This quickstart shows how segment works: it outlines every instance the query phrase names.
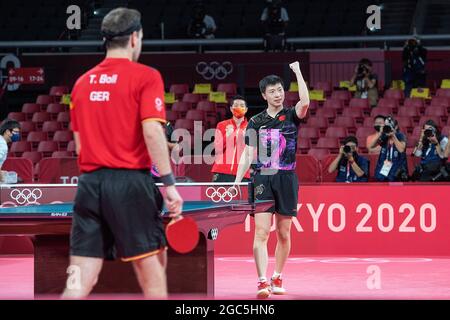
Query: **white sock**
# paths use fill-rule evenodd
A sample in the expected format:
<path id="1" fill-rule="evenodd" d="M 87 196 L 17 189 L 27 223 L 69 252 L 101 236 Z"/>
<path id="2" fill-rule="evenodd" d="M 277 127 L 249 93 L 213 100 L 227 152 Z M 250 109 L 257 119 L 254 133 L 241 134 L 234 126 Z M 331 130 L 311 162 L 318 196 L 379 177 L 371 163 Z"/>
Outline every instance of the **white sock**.
<path id="1" fill-rule="evenodd" d="M 275 271 L 274 272 L 272 278 L 275 278 L 280 277 L 280 279 L 282 274 Z"/>
<path id="2" fill-rule="evenodd" d="M 262 282 L 266 282 L 267 280 L 267 278 L 265 277 L 259 277 L 259 281 Z"/>

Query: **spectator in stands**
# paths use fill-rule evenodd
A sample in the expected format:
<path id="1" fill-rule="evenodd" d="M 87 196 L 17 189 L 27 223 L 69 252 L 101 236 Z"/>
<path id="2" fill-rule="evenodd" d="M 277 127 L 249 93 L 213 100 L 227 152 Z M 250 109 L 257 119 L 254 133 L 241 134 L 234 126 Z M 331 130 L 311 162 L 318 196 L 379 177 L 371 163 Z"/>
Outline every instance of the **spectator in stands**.
<path id="1" fill-rule="evenodd" d="M 388 115 L 381 131 L 377 133 L 377 138 L 370 147 L 374 148 L 378 143 L 381 147 L 380 153 L 375 171 L 375 176 L 376 180 L 381 182 L 404 181 L 408 181 L 408 174 L 406 152 L 406 138 L 404 134 L 398 131 L 398 122 Z"/>
<path id="2" fill-rule="evenodd" d="M 376 144 L 376 146 L 372 148 L 370 147 L 372 146 L 374 141 L 378 140 L 378 135 L 376 134 L 380 133 L 384 125 L 386 117 L 383 115 L 377 115 L 374 119 L 374 125 L 375 133 L 371 135 L 368 136 L 366 142 L 366 148 L 368 149 L 368 153 L 371 154 L 379 154 L 381 149 L 380 145 Z"/>
<path id="3" fill-rule="evenodd" d="M 420 181 L 435 181 L 435 179 L 439 174 L 441 170 L 444 166 L 446 161 L 445 153 L 448 143 L 448 138 L 442 135 L 436 123 L 432 120 L 428 120 L 423 127 L 420 138 L 413 153 L 417 157 L 421 158 L 420 164 L 416 167 L 412 179 Z"/>
<path id="4" fill-rule="evenodd" d="M 348 183 L 355 182 L 367 182 L 369 173 L 369 160 L 362 156 L 358 155 L 357 149 L 358 145 L 357 138 L 353 136 L 349 136 L 343 141 L 343 145 L 341 146 L 339 154 L 336 158 L 330 165 L 328 169 L 328 173 L 332 173 L 338 170 L 336 182 L 344 182 Z"/>
<path id="5" fill-rule="evenodd" d="M 168 120 L 164 126 L 167 141 L 168 148 L 172 155 L 176 155 L 179 150 L 179 146 L 178 141 L 173 140 L 172 138 L 172 134 L 174 131 L 174 129 L 172 125 Z M 160 175 L 157 168 L 153 165 L 151 169 L 151 172 L 152 176 L 156 183 L 162 182 L 160 180 Z"/>
<path id="6" fill-rule="evenodd" d="M 369 99 L 369 103 L 371 107 L 376 107 L 378 101 L 378 97 L 377 80 L 378 79 L 377 75 L 373 73 L 372 63 L 369 59 L 365 58 L 360 60 L 358 65 L 355 68 L 354 74 L 351 79 L 351 86 L 356 85 L 355 98 Z"/>
<path id="7" fill-rule="evenodd" d="M 14 120 L 6 119 L 0 126 L 0 171 L 0 181 L 4 183 L 6 172 L 1 169 L 8 156 L 8 144 L 14 142 L 20 141 L 20 123 Z"/>
<path id="8" fill-rule="evenodd" d="M 289 19 L 288 13 L 286 9 L 282 5 L 282 0 L 267 0 L 267 7 L 263 11 L 261 16 L 261 20 L 265 34 L 265 38 L 264 45 L 266 51 L 273 50 L 279 50 L 284 51 L 286 44 L 286 29 L 288 25 Z"/>
<path id="9" fill-rule="evenodd" d="M 232 114 L 232 118 L 218 123 L 216 128 L 214 144 L 215 144 L 215 163 L 211 171 L 213 174 L 213 182 L 233 182 L 235 181 L 240 159 L 245 146 L 244 141 L 244 135 L 248 122 L 245 116 L 248 110 L 246 100 L 241 96 L 235 96 L 232 100 L 230 109 Z M 247 171 L 244 181 L 248 181 L 251 175 Z"/>
<path id="10" fill-rule="evenodd" d="M 412 88 L 425 87 L 426 85 L 426 76 L 425 67 L 427 56 L 427 51 L 420 43 L 417 39 L 414 38 L 407 40 L 403 49 L 403 53 L 402 57 L 403 63 L 403 79 L 405 83 L 405 97 L 410 97 L 410 95 Z"/>
<path id="11" fill-rule="evenodd" d="M 191 20 L 188 27 L 188 36 L 192 38 L 200 38 L 211 39 L 215 37 L 214 34 L 216 32 L 217 28 L 214 18 L 211 16 L 206 14 L 206 10 L 203 1 L 197 1 L 194 5 Z"/>

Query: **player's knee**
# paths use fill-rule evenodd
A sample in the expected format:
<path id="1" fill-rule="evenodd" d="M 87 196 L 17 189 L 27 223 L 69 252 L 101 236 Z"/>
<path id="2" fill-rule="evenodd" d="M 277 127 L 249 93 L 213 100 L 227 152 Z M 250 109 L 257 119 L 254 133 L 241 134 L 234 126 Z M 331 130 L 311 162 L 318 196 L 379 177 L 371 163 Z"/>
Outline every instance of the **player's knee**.
<path id="1" fill-rule="evenodd" d="M 290 231 L 288 230 L 279 230 L 278 229 L 277 234 L 278 241 L 285 243 L 288 243 L 290 240 Z"/>
<path id="2" fill-rule="evenodd" d="M 260 241 L 267 241 L 269 237 L 270 232 L 271 231 L 263 228 L 257 228 L 255 231 L 255 240 Z"/>

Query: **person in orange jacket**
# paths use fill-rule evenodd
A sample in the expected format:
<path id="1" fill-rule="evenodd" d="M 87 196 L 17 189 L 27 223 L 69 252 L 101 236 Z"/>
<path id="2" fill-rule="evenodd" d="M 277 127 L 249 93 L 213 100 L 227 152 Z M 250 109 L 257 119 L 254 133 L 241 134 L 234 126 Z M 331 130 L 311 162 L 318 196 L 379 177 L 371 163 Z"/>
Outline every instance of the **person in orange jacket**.
<path id="1" fill-rule="evenodd" d="M 241 95 L 233 97 L 230 110 L 234 116 L 230 119 L 222 121 L 217 124 L 215 135 L 215 162 L 212 169 L 213 177 L 213 182 L 234 182 L 239 164 L 239 160 L 245 147 L 245 132 L 248 122 L 245 116 L 248 110 L 247 104 L 245 100 Z M 249 181 L 250 173 L 246 172 L 244 181 Z"/>

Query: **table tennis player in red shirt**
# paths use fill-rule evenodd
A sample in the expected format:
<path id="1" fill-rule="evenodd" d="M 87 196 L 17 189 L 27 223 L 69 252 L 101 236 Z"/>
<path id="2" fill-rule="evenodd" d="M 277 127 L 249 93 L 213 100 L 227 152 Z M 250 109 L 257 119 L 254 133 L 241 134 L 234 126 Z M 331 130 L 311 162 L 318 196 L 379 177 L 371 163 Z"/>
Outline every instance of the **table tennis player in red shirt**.
<path id="1" fill-rule="evenodd" d="M 239 165 L 239 161 L 243 151 L 245 148 L 245 132 L 248 122 L 245 116 L 248 110 L 247 104 L 245 100 L 242 96 L 236 96 L 232 98 L 230 110 L 233 115 L 231 119 L 225 120 L 218 123 L 216 128 L 214 144 L 215 150 L 215 162 L 211 170 L 213 174 L 213 182 L 222 183 L 234 183 Z M 244 177 L 243 181 L 248 181 L 250 177 L 249 171 L 247 172 Z"/>
<path id="2" fill-rule="evenodd" d="M 104 260 L 115 256 L 126 262 L 132 262 L 136 275 L 145 297 L 162 298 L 168 296 L 165 271 L 166 261 L 166 239 L 161 213 L 163 202 L 173 217 L 180 216 L 183 202 L 175 187 L 175 178 L 172 174 L 166 137 L 162 126 L 165 122 L 164 90 L 163 81 L 159 72 L 137 62 L 141 52 L 143 32 L 141 22 L 141 15 L 138 11 L 125 8 L 119 8 L 111 11 L 103 20 L 101 29 L 107 51 L 106 59 L 78 79 L 72 91 L 71 117 L 81 173 L 74 205 L 70 252 L 70 270 L 74 273 L 69 276 L 63 298 L 70 299 L 86 298 L 96 284 Z M 167 187 L 164 199 L 149 173 L 152 163 L 157 166 L 161 175 L 161 181 Z"/>

